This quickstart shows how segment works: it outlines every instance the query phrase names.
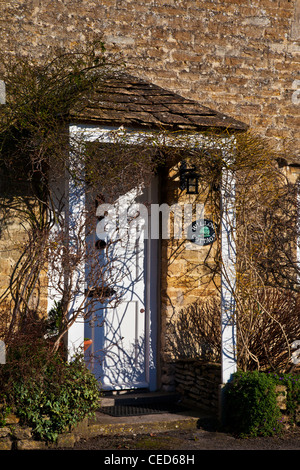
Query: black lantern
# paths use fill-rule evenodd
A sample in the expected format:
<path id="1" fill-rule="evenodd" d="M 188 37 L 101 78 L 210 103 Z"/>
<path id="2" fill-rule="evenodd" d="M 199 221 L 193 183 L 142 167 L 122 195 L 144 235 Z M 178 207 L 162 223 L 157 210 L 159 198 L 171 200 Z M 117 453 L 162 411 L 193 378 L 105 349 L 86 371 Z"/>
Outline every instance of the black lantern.
<path id="1" fill-rule="evenodd" d="M 194 165 L 187 169 L 187 165 L 185 161 L 181 161 L 180 164 L 179 170 L 180 174 L 180 189 L 182 190 L 186 190 L 187 194 L 198 194 L 198 187 L 199 177 L 196 171 L 196 169 Z"/>

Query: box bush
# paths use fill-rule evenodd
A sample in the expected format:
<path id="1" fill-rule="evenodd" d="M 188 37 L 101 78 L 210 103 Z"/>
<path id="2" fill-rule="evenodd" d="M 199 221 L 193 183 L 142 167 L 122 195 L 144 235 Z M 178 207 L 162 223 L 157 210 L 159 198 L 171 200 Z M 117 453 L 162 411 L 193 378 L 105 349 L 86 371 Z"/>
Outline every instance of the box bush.
<path id="1" fill-rule="evenodd" d="M 277 403 L 276 389 L 276 381 L 273 376 L 258 371 L 248 372 L 242 372 L 240 371 L 233 375 L 233 380 L 227 384 L 224 390 L 224 426 L 232 432 L 241 436 L 270 436 L 279 433 L 282 429 L 282 417 L 281 412 Z"/>
<path id="2" fill-rule="evenodd" d="M 48 441 L 55 441 L 59 434 L 63 433 L 86 417 L 92 415 L 99 405 L 99 394 L 98 383 L 86 366 L 83 359 L 80 355 L 71 362 L 67 362 L 60 352 L 54 353 L 50 352 L 48 343 L 41 340 L 32 344 L 21 344 L 11 349 L 7 363 L 2 367 L 0 372 L 1 388 L 0 395 L 5 398 L 6 406 L 11 406 L 22 423 L 31 426 L 34 434 L 37 439 Z"/>

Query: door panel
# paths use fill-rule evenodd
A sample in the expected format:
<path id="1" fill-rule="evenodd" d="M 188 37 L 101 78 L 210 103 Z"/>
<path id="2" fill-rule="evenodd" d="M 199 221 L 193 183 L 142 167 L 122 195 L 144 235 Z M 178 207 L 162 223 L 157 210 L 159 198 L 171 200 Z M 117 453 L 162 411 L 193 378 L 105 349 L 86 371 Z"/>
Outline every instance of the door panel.
<path id="1" fill-rule="evenodd" d="M 139 302 L 135 301 L 128 302 L 122 302 L 115 308 L 106 311 L 106 316 L 104 326 L 104 335 L 106 339 L 106 353 L 103 358 L 103 373 L 102 382 L 104 386 L 125 387 L 146 386 L 145 355 L 145 316 L 139 311 Z"/>
<path id="2" fill-rule="evenodd" d="M 118 199 L 115 204 L 117 216 L 117 224 L 106 225 L 103 237 L 106 241 L 106 248 L 99 250 L 99 262 L 106 266 L 107 283 L 114 289 L 115 295 L 113 299 L 104 303 L 96 303 L 93 308 L 92 319 L 85 324 L 85 336 L 93 338 L 93 343 L 87 352 L 87 362 L 105 390 L 149 387 L 153 389 L 153 381 L 155 365 L 155 332 L 151 329 L 157 327 L 153 317 L 156 313 L 155 305 L 151 309 L 147 293 L 147 285 L 150 281 L 149 263 L 150 245 L 145 239 L 142 227 L 148 223 L 146 211 L 138 211 L 140 206 L 133 205 L 137 203 L 145 203 L 149 197 L 148 191 L 134 190 Z M 96 242 L 98 237 L 94 235 L 92 243 Z"/>

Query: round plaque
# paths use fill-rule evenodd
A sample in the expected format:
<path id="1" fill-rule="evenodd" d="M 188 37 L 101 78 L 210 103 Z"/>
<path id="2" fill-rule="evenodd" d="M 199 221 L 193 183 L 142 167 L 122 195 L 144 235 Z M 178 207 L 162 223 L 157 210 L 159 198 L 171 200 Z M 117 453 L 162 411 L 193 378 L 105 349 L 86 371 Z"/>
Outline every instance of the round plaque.
<path id="1" fill-rule="evenodd" d="M 213 243 L 216 239 L 216 235 L 213 221 L 206 219 L 202 219 L 191 222 L 192 223 L 188 229 L 188 240 L 198 245 L 203 246 L 209 245 Z"/>

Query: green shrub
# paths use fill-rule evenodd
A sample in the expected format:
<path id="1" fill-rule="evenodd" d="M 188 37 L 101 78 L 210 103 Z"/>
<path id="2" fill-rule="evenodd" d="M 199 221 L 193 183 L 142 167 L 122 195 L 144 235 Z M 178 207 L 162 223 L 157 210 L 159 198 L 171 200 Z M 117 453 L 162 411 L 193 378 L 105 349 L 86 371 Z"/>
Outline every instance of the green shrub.
<path id="1" fill-rule="evenodd" d="M 6 402 L 5 397 L 1 397 L 0 395 L 0 427 L 1 427 L 5 426 L 6 422 L 7 415 L 11 412 L 11 408 L 6 405 Z"/>
<path id="2" fill-rule="evenodd" d="M 1 383 L 7 403 L 13 407 L 21 422 L 32 427 L 34 435 L 38 439 L 49 441 L 55 441 L 60 433 L 64 432 L 87 416 L 91 416 L 99 405 L 99 395 L 98 384 L 95 378 L 86 367 L 81 356 L 76 357 L 72 362 L 66 362 L 60 353 L 50 353 L 49 346 L 46 342 L 40 340 L 39 344 L 23 344 L 11 351 L 6 365 L 1 368 Z"/>
<path id="3" fill-rule="evenodd" d="M 268 436 L 276 434 L 282 430 L 281 413 L 277 403 L 276 393 L 275 389 L 276 385 L 276 381 L 270 375 L 256 371 L 252 372 L 237 372 L 234 376 L 232 381 L 224 388 L 225 424 L 226 428 L 242 437 L 249 436 Z"/>

